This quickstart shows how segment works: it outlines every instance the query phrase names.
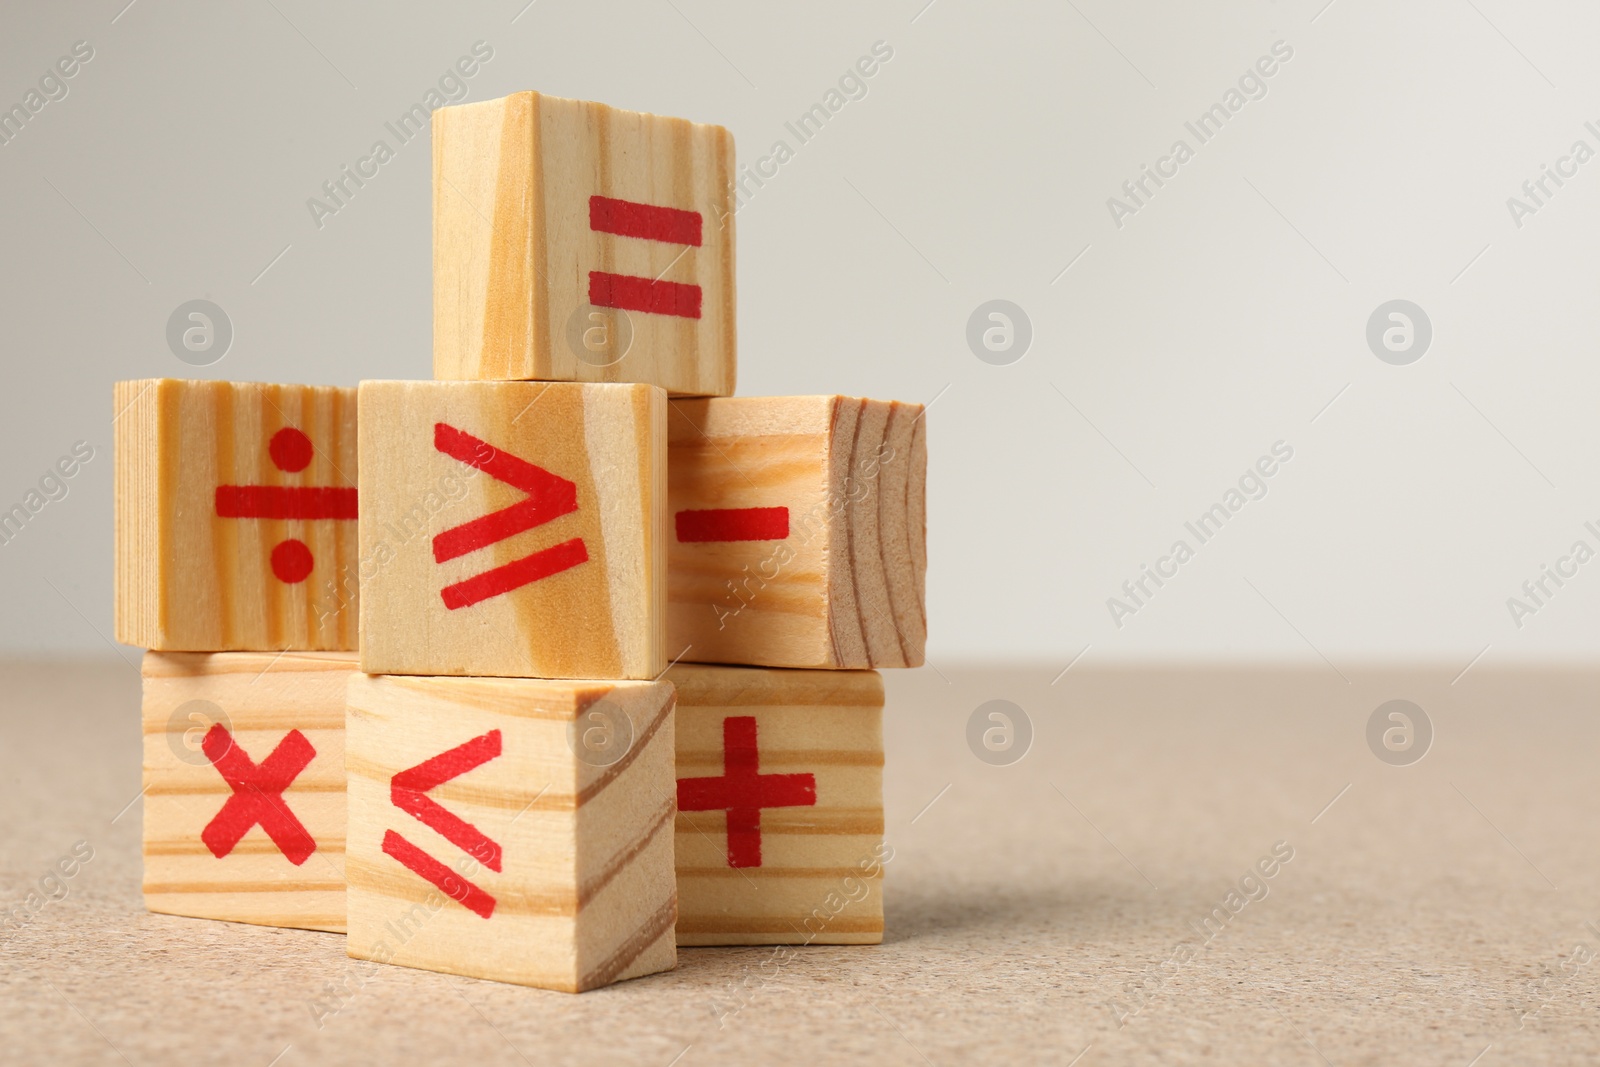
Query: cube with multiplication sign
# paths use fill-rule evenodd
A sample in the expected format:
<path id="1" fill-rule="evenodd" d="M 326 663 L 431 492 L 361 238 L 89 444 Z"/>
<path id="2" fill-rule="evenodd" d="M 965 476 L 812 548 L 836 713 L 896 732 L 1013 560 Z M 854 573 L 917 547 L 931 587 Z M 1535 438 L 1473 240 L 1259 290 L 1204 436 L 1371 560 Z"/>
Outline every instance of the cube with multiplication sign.
<path id="1" fill-rule="evenodd" d="M 679 898 L 678 945 L 821 944 L 876 944 L 883 936 L 882 875 L 891 854 L 883 837 L 883 683 L 877 671 L 781 670 L 678 663 L 667 674 L 677 689 L 676 771 L 677 775 L 676 867 Z"/>
<path id="2" fill-rule="evenodd" d="M 923 405 L 834 396 L 673 400 L 669 406 L 668 648 L 686 661 L 828 669 L 920 666 L 924 656 L 926 424 Z"/>
<path id="3" fill-rule="evenodd" d="M 729 395 L 735 383 L 733 138 L 722 128 L 524 91 L 504 98 L 440 108 L 432 114 L 434 226 L 434 372 L 439 379 L 508 379 L 652 383 L 675 395 Z"/>
<path id="4" fill-rule="evenodd" d="M 118 382 L 115 387 L 115 635 L 120 642 L 153 649 L 185 651 L 354 650 L 359 579 L 356 567 L 356 397 L 354 388 L 159 379 Z"/>
<path id="5" fill-rule="evenodd" d="M 674 690 L 670 683 L 360 675 L 349 680 L 347 720 L 349 788 L 349 956 L 572 992 L 673 968 L 676 897 L 673 863 Z"/>
<path id="6" fill-rule="evenodd" d="M 357 672 L 354 652 L 293 652 L 147 653 L 143 660 L 142 724 L 144 760 L 143 893 L 150 911 L 202 918 L 343 932 L 345 928 L 345 796 L 344 705 L 347 679 Z"/>
<path id="7" fill-rule="evenodd" d="M 361 383 L 361 663 L 367 673 L 572 678 L 653 679 L 664 669 L 665 393 L 653 386 L 632 384 L 378 381 Z"/>

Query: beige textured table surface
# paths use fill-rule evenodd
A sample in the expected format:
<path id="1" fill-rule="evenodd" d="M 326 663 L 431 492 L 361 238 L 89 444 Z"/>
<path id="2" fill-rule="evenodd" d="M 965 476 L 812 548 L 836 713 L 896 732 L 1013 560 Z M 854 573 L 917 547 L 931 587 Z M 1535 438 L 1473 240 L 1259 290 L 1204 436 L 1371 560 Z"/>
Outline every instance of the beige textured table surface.
<path id="1" fill-rule="evenodd" d="M 765 949 L 686 949 L 677 970 L 579 997 L 385 967 L 319 1027 L 312 1004 L 354 972 L 340 937 L 145 914 L 140 901 L 137 674 L 127 664 L 0 668 L 0 888 L 8 911 L 81 839 L 95 852 L 54 900 L 0 940 L 0 1062 L 61 1064 L 270 1063 L 680 1064 L 1053 1062 L 1083 1064 L 1597 1064 L 1600 1049 L 1600 670 L 1505 671 L 1478 664 L 1451 685 L 1460 665 L 1393 669 L 1102 671 L 1082 663 L 1050 685 L 1059 668 L 887 672 L 887 931 L 882 947 L 809 949 L 779 968 Z M 981 702 L 1010 699 L 1027 711 L 1036 735 L 1028 755 L 1010 766 L 986 766 L 967 748 L 967 719 Z M 1381 763 L 1365 739 L 1369 715 L 1391 697 L 1416 701 L 1434 726 L 1431 751 L 1409 767 Z M 1230 889 L 1280 842 L 1294 853 L 1235 915 L 1224 903 Z M 1220 906 L 1228 918 L 1207 941 L 1195 930 Z"/>

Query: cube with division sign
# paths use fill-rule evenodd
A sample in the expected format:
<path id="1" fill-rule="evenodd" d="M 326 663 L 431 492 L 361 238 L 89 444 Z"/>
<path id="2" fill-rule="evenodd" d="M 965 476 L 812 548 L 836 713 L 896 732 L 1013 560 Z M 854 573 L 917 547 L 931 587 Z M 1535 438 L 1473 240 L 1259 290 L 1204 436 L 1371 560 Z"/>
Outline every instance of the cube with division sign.
<path id="1" fill-rule="evenodd" d="M 725 128 L 529 92 L 437 109 L 432 118 L 434 183 L 434 372 L 439 379 L 513 379 L 652 383 L 675 395 L 729 395 L 735 384 L 733 142 Z"/>
<path id="2" fill-rule="evenodd" d="M 276 384 L 160 379 L 118 382 L 115 387 L 115 635 L 120 642 L 153 649 L 183 651 L 350 650 L 356 647 L 356 390 Z"/>

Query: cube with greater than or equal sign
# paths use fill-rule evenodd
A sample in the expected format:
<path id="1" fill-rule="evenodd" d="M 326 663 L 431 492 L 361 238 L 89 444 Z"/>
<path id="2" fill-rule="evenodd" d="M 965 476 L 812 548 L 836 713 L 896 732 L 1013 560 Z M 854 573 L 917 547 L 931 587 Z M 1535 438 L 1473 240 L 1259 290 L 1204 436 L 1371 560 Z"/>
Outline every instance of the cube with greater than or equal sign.
<path id="1" fill-rule="evenodd" d="M 823 944 L 877 944 L 883 935 L 882 870 L 891 855 L 883 838 L 882 763 L 883 680 L 875 671 L 807 671 L 679 664 L 668 673 L 678 692 L 676 865 L 679 897 L 678 945 Z"/>
<path id="2" fill-rule="evenodd" d="M 361 663 L 367 673 L 575 678 L 653 679 L 664 669 L 665 538 L 665 394 L 655 387 L 629 384 L 369 381 L 361 383 Z"/>
<path id="3" fill-rule="evenodd" d="M 927 634 L 924 607 L 926 440 L 922 405 L 833 396 L 673 400 L 669 406 L 668 456 L 670 525 L 667 637 L 674 654 L 687 645 L 686 661 L 829 669 L 920 666 Z"/>
<path id="4" fill-rule="evenodd" d="M 162 379 L 118 382 L 115 387 L 115 635 L 123 643 L 161 650 L 204 651 L 350 650 L 356 647 L 356 607 L 359 579 L 356 568 L 356 395 L 352 388 Z"/>
<path id="5" fill-rule="evenodd" d="M 354 652 L 218 653 L 149 653 L 144 656 L 142 713 L 144 762 L 143 891 L 148 910 L 182 916 L 341 932 L 345 929 L 345 789 L 344 704 L 347 679 L 357 672 Z"/>
<path id="6" fill-rule="evenodd" d="M 349 956 L 445 972 L 574 992 L 673 968 L 676 961 L 673 927 L 676 911 L 673 853 L 674 692 L 669 683 L 356 675 L 348 688 L 349 850 Z"/>
<path id="7" fill-rule="evenodd" d="M 733 141 L 722 128 L 523 91 L 504 98 L 436 109 L 433 114 L 434 282 L 434 364 L 435 378 L 641 382 L 657 385 L 676 395 L 729 395 L 735 384 Z"/>

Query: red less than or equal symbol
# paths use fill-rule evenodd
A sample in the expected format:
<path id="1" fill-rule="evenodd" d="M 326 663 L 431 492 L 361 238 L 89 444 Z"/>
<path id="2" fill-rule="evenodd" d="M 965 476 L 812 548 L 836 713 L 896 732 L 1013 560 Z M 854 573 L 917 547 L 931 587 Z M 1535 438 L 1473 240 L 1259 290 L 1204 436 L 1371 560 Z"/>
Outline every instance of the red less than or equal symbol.
<path id="1" fill-rule="evenodd" d="M 429 791 L 502 755 L 502 734 L 498 728 L 395 774 L 391 780 L 391 802 L 495 872 L 502 871 L 502 850 L 500 844 L 426 795 Z M 385 833 L 382 846 L 383 852 L 484 919 L 489 919 L 495 910 L 496 898 L 390 828 Z"/>
<path id="2" fill-rule="evenodd" d="M 215 512 L 221 518 L 289 520 L 355 520 L 357 516 L 357 489 L 353 487 L 316 487 L 249 485 L 225 485 L 216 487 Z M 277 430 L 268 443 L 268 453 L 277 469 L 296 474 L 308 467 L 314 454 L 314 446 L 304 432 L 292 427 Z M 272 550 L 270 560 L 274 575 L 282 582 L 293 584 L 305 581 L 314 567 L 314 558 L 308 546 L 298 539 L 290 538 L 278 543 Z"/>

